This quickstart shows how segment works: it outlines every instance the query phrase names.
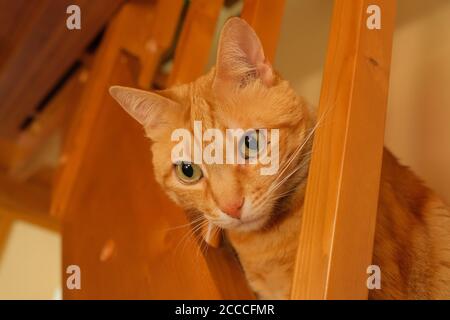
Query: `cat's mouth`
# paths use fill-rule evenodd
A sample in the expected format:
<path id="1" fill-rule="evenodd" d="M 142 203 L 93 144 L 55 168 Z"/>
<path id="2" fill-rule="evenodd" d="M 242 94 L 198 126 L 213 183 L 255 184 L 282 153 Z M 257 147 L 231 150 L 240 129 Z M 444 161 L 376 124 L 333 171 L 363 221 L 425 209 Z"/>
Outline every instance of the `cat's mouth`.
<path id="1" fill-rule="evenodd" d="M 211 222 L 220 228 L 224 229 L 240 231 L 256 231 L 264 227 L 268 220 L 268 216 L 264 215 L 257 215 L 259 216 L 244 217 L 241 219 L 231 219 L 227 218 L 224 220 L 220 219 L 218 220 L 214 219 L 213 218 Z"/>
<path id="2" fill-rule="evenodd" d="M 263 216 L 258 216 L 260 217 L 256 217 L 240 220 L 241 222 L 241 224 L 248 224 L 255 223 L 259 221 L 260 222 L 266 218 Z"/>

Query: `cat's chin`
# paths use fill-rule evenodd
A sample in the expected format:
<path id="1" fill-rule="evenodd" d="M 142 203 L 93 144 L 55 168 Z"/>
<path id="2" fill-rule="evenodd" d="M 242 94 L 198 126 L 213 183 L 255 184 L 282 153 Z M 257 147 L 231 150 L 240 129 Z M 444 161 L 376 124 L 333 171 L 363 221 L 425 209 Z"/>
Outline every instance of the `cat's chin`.
<path id="1" fill-rule="evenodd" d="M 222 229 L 239 232 L 256 232 L 265 228 L 270 222 L 271 218 L 271 214 L 264 214 L 263 212 L 259 212 L 259 214 L 253 214 L 249 216 L 244 213 L 241 219 L 232 218 L 220 211 L 218 211 L 217 216 L 208 218 L 209 216 L 205 215 L 212 224 Z"/>
<path id="2" fill-rule="evenodd" d="M 263 229 L 266 224 L 267 224 L 269 220 L 267 216 L 260 216 L 247 220 L 243 220 L 239 221 L 239 223 L 228 229 L 239 232 L 252 232 L 257 231 Z"/>

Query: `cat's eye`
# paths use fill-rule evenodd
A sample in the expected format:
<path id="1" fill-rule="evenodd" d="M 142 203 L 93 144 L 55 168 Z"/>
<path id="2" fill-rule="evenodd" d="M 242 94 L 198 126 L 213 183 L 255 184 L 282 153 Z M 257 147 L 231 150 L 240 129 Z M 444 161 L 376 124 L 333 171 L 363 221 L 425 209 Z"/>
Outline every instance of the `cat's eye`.
<path id="1" fill-rule="evenodd" d="M 175 164 L 175 171 L 178 178 L 184 183 L 188 184 L 192 184 L 197 182 L 203 177 L 203 173 L 201 169 L 198 165 L 188 162 L 180 162 Z"/>
<path id="2" fill-rule="evenodd" d="M 239 147 L 240 152 L 241 156 L 245 159 L 255 158 L 262 149 L 265 143 L 264 136 L 260 130 L 251 130 L 244 134 L 244 135 L 241 139 Z"/>

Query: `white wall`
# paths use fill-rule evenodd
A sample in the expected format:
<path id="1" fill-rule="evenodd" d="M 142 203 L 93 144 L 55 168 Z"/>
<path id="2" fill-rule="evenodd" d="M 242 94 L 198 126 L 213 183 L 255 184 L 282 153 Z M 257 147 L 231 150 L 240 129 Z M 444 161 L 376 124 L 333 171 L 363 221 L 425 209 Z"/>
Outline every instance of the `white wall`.
<path id="1" fill-rule="evenodd" d="M 12 225 L 6 245 L 0 257 L 0 299 L 56 299 L 61 297 L 61 236 L 56 232 L 52 231 L 18 220 Z"/>

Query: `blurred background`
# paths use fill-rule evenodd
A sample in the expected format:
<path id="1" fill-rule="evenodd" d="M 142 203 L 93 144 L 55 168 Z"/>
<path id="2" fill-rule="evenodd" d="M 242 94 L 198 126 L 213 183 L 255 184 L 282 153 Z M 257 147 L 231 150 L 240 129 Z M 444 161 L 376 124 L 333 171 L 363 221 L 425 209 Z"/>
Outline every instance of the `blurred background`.
<path id="1" fill-rule="evenodd" d="M 96 54 L 105 38 L 105 31 L 126 1 L 116 0 L 67 1 L 62 0 L 0 0 L 0 299 L 61 299 L 68 259 L 63 260 L 62 219 L 50 209 L 55 181 L 58 177 L 59 167 L 68 161 L 63 152 L 68 130 L 74 118 L 86 84 L 93 77 L 104 76 L 92 72 Z M 449 204 L 450 197 L 450 0 L 398 0 L 398 14 L 393 53 L 386 136 L 386 145 L 404 164 L 409 166 Z M 300 95 L 304 96 L 314 105 L 318 105 L 333 0 L 287 0 L 274 65 L 292 84 Z M 214 39 L 205 71 L 214 64 L 219 29 L 228 17 L 241 14 L 242 1 L 225 1 L 216 24 Z M 175 49 L 171 44 L 162 57 L 152 84 L 156 88 L 162 88 L 172 67 Z M 81 7 L 82 30 L 67 30 L 65 23 L 67 16 L 66 9 L 69 4 L 77 4 Z M 114 244 L 108 242 L 100 252 L 100 261 L 113 249 Z M 186 11 L 191 1 L 184 1 L 182 20 L 186 18 Z M 180 22 L 172 44 L 176 43 L 179 36 Z"/>

